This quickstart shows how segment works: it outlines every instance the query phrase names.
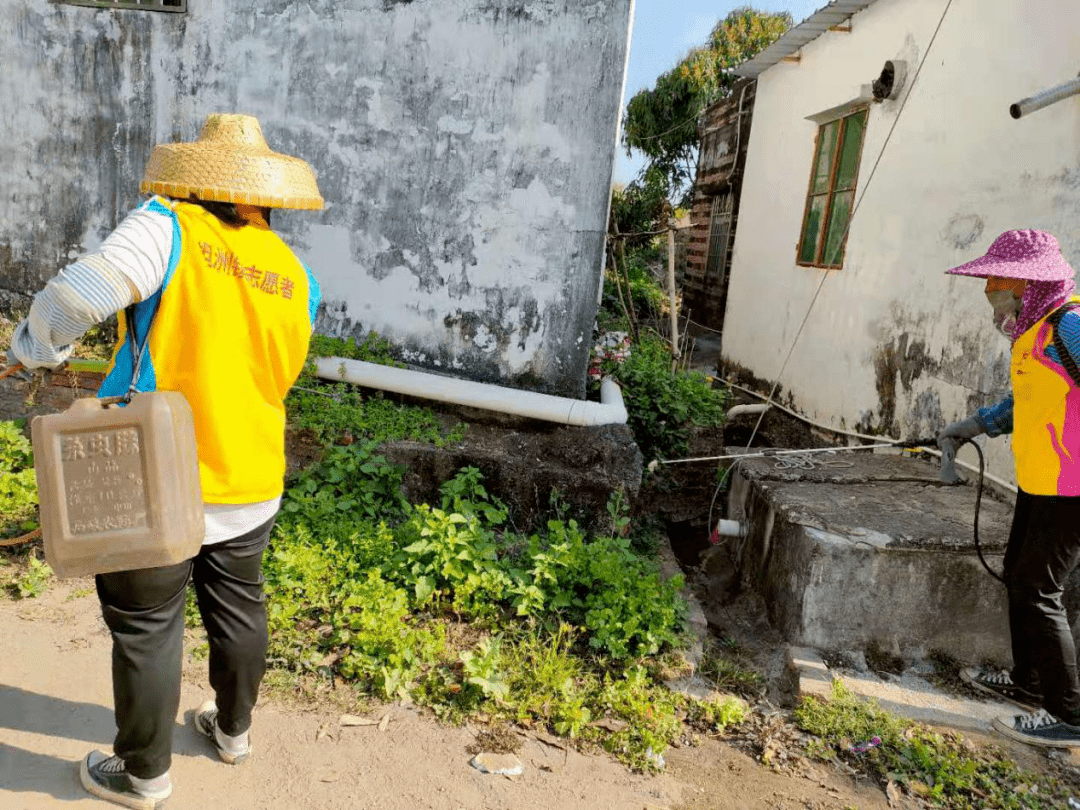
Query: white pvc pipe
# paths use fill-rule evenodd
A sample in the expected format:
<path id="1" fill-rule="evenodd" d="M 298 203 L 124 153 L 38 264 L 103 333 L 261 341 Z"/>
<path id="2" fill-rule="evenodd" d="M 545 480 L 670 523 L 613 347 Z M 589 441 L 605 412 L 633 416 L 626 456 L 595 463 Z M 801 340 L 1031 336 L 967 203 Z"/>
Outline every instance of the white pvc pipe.
<path id="1" fill-rule="evenodd" d="M 318 376 L 326 380 L 340 381 L 427 399 L 575 426 L 593 426 L 627 423 L 627 413 L 619 386 L 612 378 L 606 376 L 601 382 L 601 402 L 580 400 L 515 389 L 424 372 L 335 357 L 326 357 L 315 360 Z"/>
<path id="2" fill-rule="evenodd" d="M 740 537 L 746 537 L 748 533 L 748 525 L 735 520 L 719 519 L 717 526 L 717 534 L 721 536 Z"/>
<path id="3" fill-rule="evenodd" d="M 758 414 L 763 413 L 769 410 L 772 405 L 765 403 L 761 404 L 746 404 L 734 406 L 727 411 L 726 416 L 729 419 L 733 417 L 748 414 Z"/>

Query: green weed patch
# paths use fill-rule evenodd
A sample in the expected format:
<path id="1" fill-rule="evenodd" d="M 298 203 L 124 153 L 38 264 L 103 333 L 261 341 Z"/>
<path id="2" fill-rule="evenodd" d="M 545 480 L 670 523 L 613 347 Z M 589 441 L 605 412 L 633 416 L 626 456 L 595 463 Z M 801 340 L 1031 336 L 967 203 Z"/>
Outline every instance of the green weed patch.
<path id="1" fill-rule="evenodd" d="M 0 538 L 17 536 L 37 528 L 36 516 L 38 499 L 31 446 L 17 423 L 10 421 L 0 421 Z"/>
<path id="2" fill-rule="evenodd" d="M 717 426 L 723 423 L 727 396 L 726 391 L 714 389 L 706 376 L 696 371 L 672 370 L 670 348 L 658 339 L 646 336 L 631 347 L 629 356 L 623 362 L 600 361 L 600 372 L 610 375 L 620 384 L 628 413 L 628 423 L 646 460 L 657 458 L 679 458 L 687 453 L 690 425 Z"/>
<path id="3" fill-rule="evenodd" d="M 430 409 L 400 404 L 386 398 L 381 392 L 367 396 L 354 386 L 344 383 L 328 382 L 315 376 L 314 364 L 310 363 L 285 399 L 289 422 L 293 428 L 309 431 L 317 440 L 324 442 L 351 441 L 367 439 L 378 442 L 406 439 L 430 442 L 440 447 L 460 441 L 466 429 L 465 424 L 458 424 L 449 430 L 444 430 L 438 418 Z M 399 367 L 403 366 L 390 355 L 390 343 L 371 332 L 359 345 L 352 339 L 331 338 L 318 335 L 312 337 L 309 357 L 339 357 Z"/>
<path id="4" fill-rule="evenodd" d="M 442 486 L 439 505 L 410 505 L 400 496 L 402 470 L 378 455 L 374 441 L 332 448 L 325 459 L 304 472 L 288 487 L 266 563 L 272 664 L 302 672 L 335 676 L 385 700 L 408 695 L 448 720 L 460 720 L 478 713 L 528 726 L 539 726 L 607 749 L 634 766 L 647 769 L 681 728 L 681 717 L 691 713 L 718 728 L 741 719 L 741 702 L 689 709 L 693 701 L 670 693 L 650 676 L 643 662 L 680 642 L 684 612 L 680 578 L 662 581 L 656 562 L 636 554 L 629 539 L 619 536 L 587 537 L 574 521 L 551 520 L 543 531 L 524 537 L 506 527 L 507 508 L 486 492 L 479 471 L 469 467 Z M 593 724 L 603 718 L 616 718 L 622 726 L 615 733 Z"/>
<path id="5" fill-rule="evenodd" d="M 821 742 L 811 746 L 811 754 L 825 761 L 837 757 L 886 784 L 890 782 L 933 807 L 963 810 L 978 808 L 1010 810 L 1064 807 L 1068 794 L 1056 780 L 1022 770 L 998 749 L 978 750 L 957 734 L 940 734 L 922 725 L 903 719 L 857 697 L 838 681 L 834 681 L 832 697 L 827 701 L 811 696 L 804 698 L 795 712 L 795 719 L 800 728 L 821 738 Z M 873 747 L 866 747 L 865 742 L 879 740 Z"/>

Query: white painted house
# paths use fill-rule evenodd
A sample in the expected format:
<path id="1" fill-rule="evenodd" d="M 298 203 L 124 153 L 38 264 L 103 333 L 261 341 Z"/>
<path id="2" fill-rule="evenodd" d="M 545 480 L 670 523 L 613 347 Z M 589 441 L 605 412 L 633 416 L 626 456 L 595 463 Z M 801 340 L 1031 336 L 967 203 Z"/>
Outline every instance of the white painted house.
<path id="1" fill-rule="evenodd" d="M 1056 234 L 1068 261 L 1080 269 L 1080 97 L 1075 96 L 1014 121 L 1010 104 L 1075 78 L 1080 70 L 1080 3 L 1049 0 L 835 0 L 736 71 L 758 81 L 724 323 L 722 363 L 729 377 L 753 381 L 765 392 L 778 381 L 781 399 L 824 426 L 910 438 L 934 433 L 941 426 L 1007 394 L 1010 345 L 994 330 L 980 280 L 945 276 L 946 269 L 982 255 L 1002 230 L 1036 227 Z M 1014 481 L 1008 439 L 988 441 L 990 471 Z M 898 69 L 891 98 L 876 102 L 871 85 L 889 61 Z M 846 213 L 861 199 L 845 241 Z"/>

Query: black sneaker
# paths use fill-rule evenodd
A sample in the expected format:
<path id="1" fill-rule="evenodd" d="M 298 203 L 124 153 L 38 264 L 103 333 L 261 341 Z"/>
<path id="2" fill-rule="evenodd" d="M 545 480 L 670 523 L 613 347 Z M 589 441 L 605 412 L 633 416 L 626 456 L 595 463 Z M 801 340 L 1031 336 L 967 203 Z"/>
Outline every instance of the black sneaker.
<path id="1" fill-rule="evenodd" d="M 133 783 L 134 778 L 126 772 L 124 760 L 100 751 L 92 751 L 82 760 L 80 768 L 80 776 L 82 784 L 87 791 L 97 797 L 137 810 L 154 810 L 162 806 L 172 793 L 171 779 L 165 776 L 166 786 L 158 790 L 142 790 Z"/>
<path id="2" fill-rule="evenodd" d="M 214 745 L 221 760 L 229 765 L 239 765 L 249 757 L 251 752 L 250 743 L 234 748 L 223 745 L 217 734 L 217 724 L 218 710 L 214 701 L 210 700 L 203 703 L 193 716 L 193 723 L 197 731 L 210 739 Z"/>
<path id="3" fill-rule="evenodd" d="M 1080 747 L 1080 726 L 1070 725 L 1058 719 L 1041 708 L 1033 713 L 1007 716 L 993 720 L 993 727 L 995 731 L 1007 737 L 1032 745 L 1063 748 Z"/>
<path id="4" fill-rule="evenodd" d="M 1043 700 L 1042 696 L 1017 685 L 1012 681 L 1010 673 L 1006 670 L 999 670 L 983 667 L 969 667 L 961 670 L 959 674 L 963 681 L 977 689 L 1027 709 L 1035 710 L 1041 707 Z"/>

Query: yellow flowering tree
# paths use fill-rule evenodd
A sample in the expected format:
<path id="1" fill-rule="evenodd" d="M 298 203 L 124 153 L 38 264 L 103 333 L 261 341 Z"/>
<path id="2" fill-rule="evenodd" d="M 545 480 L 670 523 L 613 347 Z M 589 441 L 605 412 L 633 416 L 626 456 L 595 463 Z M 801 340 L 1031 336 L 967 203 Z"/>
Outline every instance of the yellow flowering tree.
<path id="1" fill-rule="evenodd" d="M 658 77 L 653 88 L 640 91 L 628 103 L 623 122 L 623 142 L 629 156 L 635 148 L 649 158 L 643 174 L 651 169 L 662 172 L 673 192 L 683 189 L 688 197 L 688 181 L 692 180 L 698 144 L 697 119 L 707 106 L 726 96 L 735 78 L 729 70 L 752 57 L 781 36 L 793 23 L 789 12 L 767 13 L 745 6 L 733 10 L 713 28 L 707 43 L 690 51 L 675 67 Z"/>

